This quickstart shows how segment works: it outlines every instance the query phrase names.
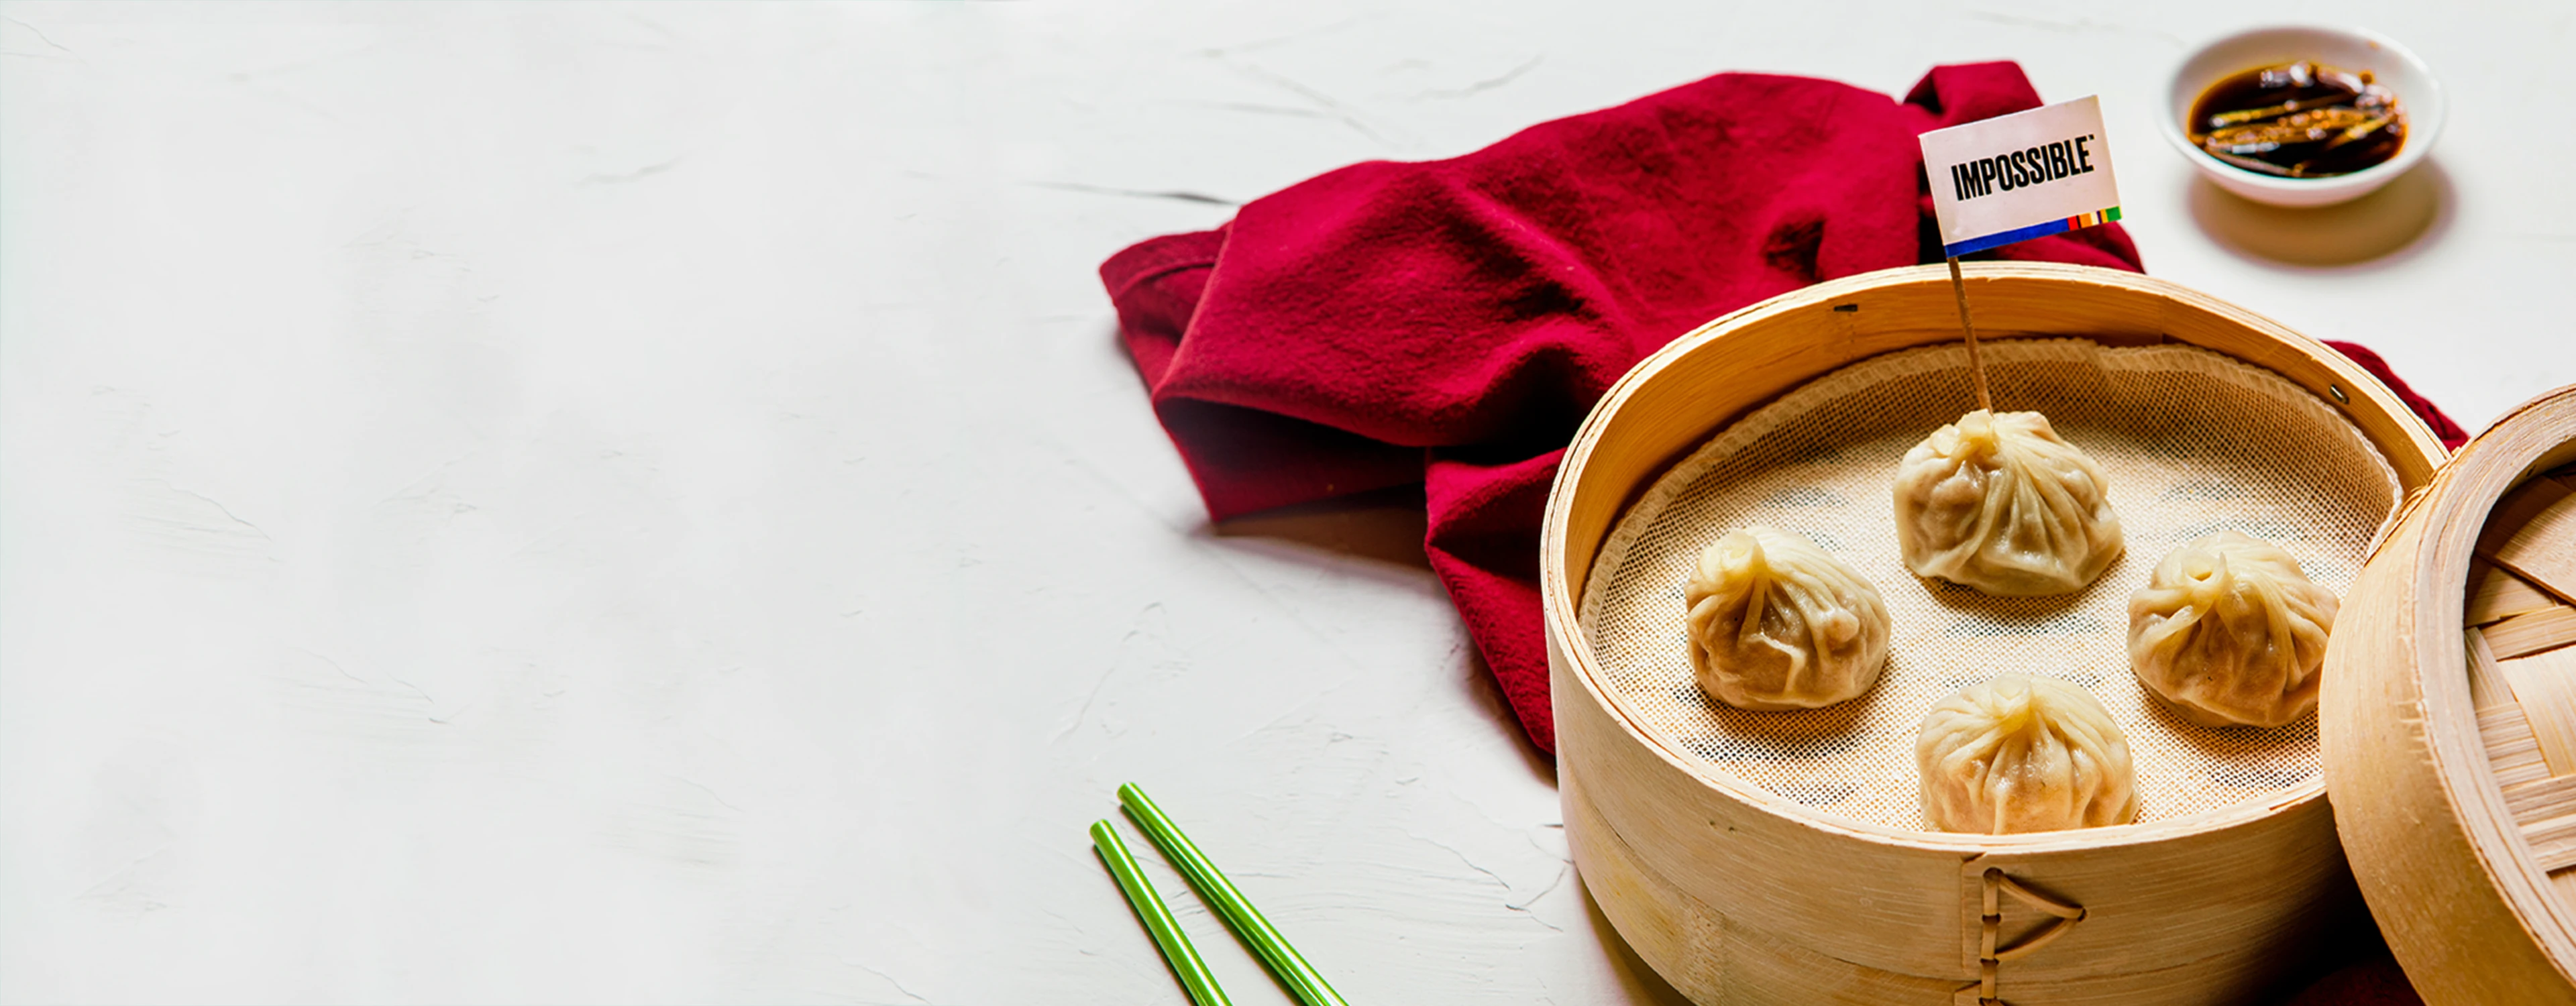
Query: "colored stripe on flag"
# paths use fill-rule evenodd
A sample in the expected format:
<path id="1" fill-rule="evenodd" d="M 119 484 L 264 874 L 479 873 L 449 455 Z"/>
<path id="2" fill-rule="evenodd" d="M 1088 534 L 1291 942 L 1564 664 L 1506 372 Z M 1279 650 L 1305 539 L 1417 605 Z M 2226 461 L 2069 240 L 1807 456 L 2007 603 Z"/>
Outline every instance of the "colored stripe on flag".
<path id="1" fill-rule="evenodd" d="M 1944 246 L 1944 256 L 1955 257 L 2035 238 L 2121 220 L 2120 208 L 2115 206 L 2099 211 L 1969 239 Z"/>

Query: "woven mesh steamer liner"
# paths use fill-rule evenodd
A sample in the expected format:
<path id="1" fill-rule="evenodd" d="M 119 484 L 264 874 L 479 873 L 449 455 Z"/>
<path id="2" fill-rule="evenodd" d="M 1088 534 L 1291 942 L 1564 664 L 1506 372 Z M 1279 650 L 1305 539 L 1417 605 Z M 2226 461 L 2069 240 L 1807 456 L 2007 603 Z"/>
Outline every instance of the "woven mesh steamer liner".
<path id="1" fill-rule="evenodd" d="M 2175 817 L 2263 796 L 2315 779 L 2321 768 L 2314 716 L 2277 729 L 2209 729 L 2186 722 L 2144 691 L 2128 668 L 2126 600 L 2169 549 L 2218 529 L 2235 529 L 2283 546 L 2316 582 L 2340 594 L 2358 572 L 2375 533 L 2400 499 L 2396 476 L 2382 455 L 2328 404 L 2275 374 L 2193 346 L 2171 345 L 2113 348 L 2075 339 L 1994 341 L 1984 354 L 1998 409 L 2039 411 L 2104 468 L 2128 549 L 2089 589 L 2068 596 L 2000 598 L 1909 573 L 1898 555 L 1890 487 L 1903 452 L 1973 403 L 1965 348 L 1956 344 L 1885 354 L 1823 375 L 1735 422 L 1659 478 L 1619 523 L 1596 559 L 1580 615 L 1614 703 L 1673 750 L 1818 811 L 1901 829 L 1928 828 L 1917 799 L 1916 726 L 1933 703 L 1967 685 L 2007 673 L 2065 679 L 2098 697 L 2126 731 L 2136 770 L 2140 821 Z M 1699 551 L 1728 531 L 1752 523 L 1806 536 L 1863 573 L 1885 597 L 1893 622 L 1891 657 L 1876 687 L 1858 699 L 1817 710 L 1751 713 L 1708 700 L 1694 683 L 1683 637 L 1683 584 Z"/>

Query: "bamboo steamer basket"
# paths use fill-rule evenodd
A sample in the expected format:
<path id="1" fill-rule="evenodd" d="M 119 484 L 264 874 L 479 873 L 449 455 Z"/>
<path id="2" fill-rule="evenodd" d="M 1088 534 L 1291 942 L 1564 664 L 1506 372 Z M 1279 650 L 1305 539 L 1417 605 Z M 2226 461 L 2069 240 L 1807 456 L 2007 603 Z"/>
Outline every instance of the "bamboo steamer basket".
<path id="1" fill-rule="evenodd" d="M 1883 354 L 1959 340 L 1957 315 L 1946 269 L 1913 266 L 1809 286 L 1715 320 L 1643 360 L 1603 396 L 1566 452 L 1546 510 L 1540 567 L 1566 828 L 1578 872 L 1604 913 L 1638 953 L 1683 993 L 1701 1003 L 2131 1004 L 2247 1002 L 2299 971 L 2330 932 L 2361 914 L 2320 777 L 2210 810 L 2114 828 L 2008 836 L 1953 834 L 1864 822 L 1820 812 L 1696 759 L 1618 702 L 1578 612 L 1596 560 L 1623 513 L 1672 465 L 1751 410 L 1841 367 Z M 2113 347 L 2185 343 L 2273 372 L 2335 408 L 2386 461 L 2399 488 L 2410 493 L 2431 482 L 2444 450 L 2401 401 L 2340 354 L 2263 317 L 2167 282 L 2123 272 L 2050 264 L 1972 263 L 1965 279 L 1981 339 L 2074 335 Z M 1913 776 L 1912 762 L 1886 769 Z"/>
<path id="2" fill-rule="evenodd" d="M 2370 626 L 2370 632 L 2334 632 L 2327 652 L 2319 731 L 2337 822 L 2361 889 L 2397 957 L 2420 994 L 2431 1004 L 2576 1002 L 2576 816 L 2576 775 L 2552 775 L 2541 760 L 2513 691 L 2494 686 L 2492 666 L 2462 631 L 2472 553 L 2500 497 L 2536 474 L 2576 462 L 2576 385 L 2528 402 L 2464 448 L 2407 507 L 2346 599 L 2338 625 Z"/>

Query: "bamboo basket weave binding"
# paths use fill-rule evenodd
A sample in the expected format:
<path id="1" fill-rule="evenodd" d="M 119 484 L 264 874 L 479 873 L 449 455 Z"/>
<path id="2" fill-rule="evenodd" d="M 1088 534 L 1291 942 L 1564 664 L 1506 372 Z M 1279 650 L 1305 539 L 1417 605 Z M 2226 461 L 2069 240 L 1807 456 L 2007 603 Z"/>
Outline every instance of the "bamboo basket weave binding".
<path id="1" fill-rule="evenodd" d="M 2140 823 L 2116 828 L 2014 836 L 1949 835 L 1903 819 L 1886 786 L 1911 786 L 1915 765 L 1817 741 L 1923 712 L 1861 698 L 1844 722 L 1822 717 L 1776 745 L 1778 765 L 1861 765 L 1848 784 L 1806 788 L 1762 762 L 1724 759 L 1763 737 L 1727 736 L 1724 715 L 1646 686 L 1619 638 L 1640 637 L 1635 627 L 1586 631 L 1587 590 L 1606 551 L 1640 546 L 1629 511 L 1668 503 L 1661 481 L 1738 423 L 1843 370 L 1919 367 L 1922 380 L 1942 380 L 1937 346 L 1958 339 L 1946 270 L 1911 267 L 1824 283 L 1722 317 L 1643 361 L 1605 395 L 1567 452 L 1546 512 L 1541 576 L 1554 688 L 1562 797 L 1578 872 L 1616 928 L 1674 985 L 1700 1003 L 2220 1003 L 2252 1000 L 2302 966 L 2323 930 L 2360 912 L 2316 767 L 2316 740 L 2293 741 L 2281 776 L 2231 775 L 2239 794 L 2147 789 Z M 2008 409 L 2019 395 L 2055 394 L 2080 413 L 2086 396 L 2047 388 L 2050 359 L 2157 360 L 2243 377 L 2242 387 L 2274 389 L 2259 417 L 2291 416 L 2374 456 L 2385 483 L 2373 510 L 2343 522 L 2348 581 L 2397 500 L 2431 480 L 2442 449 L 2401 403 L 2339 354 L 2258 316 L 2174 285 L 2136 275 L 2070 266 L 1996 263 L 1968 268 L 1969 295 Z M 1956 624 L 2000 640 L 1995 665 L 1970 671 L 2065 672 L 2047 646 L 2016 648 L 1983 626 L 2030 621 L 2027 609 L 1979 611 L 1977 599 L 1941 594 L 1917 602 L 1957 608 Z M 2130 555 L 2058 616 L 2093 611 L 2104 590 L 2123 598 L 2183 526 L 2132 527 Z M 1778 464 L 1874 469 L 1883 494 L 1896 458 L 1838 457 L 1829 445 Z M 1910 663 L 1904 645 L 1874 692 L 1900 693 L 1943 669 Z M 2191 737 L 2132 699 L 2123 728 L 2183 743 Z M 2277 458 L 2291 478 L 2331 478 L 2311 456 Z M 1938 590 L 1872 573 L 1884 595 Z M 2188 502 L 2137 501 L 2140 516 L 2180 513 Z M 2100 618 L 2057 617 L 2076 631 L 2101 634 Z M 2115 471 L 2112 496 L 2128 521 L 2127 483 Z M 2245 760 L 2213 740 L 2207 764 Z M 1687 733 L 1691 723 L 1722 733 L 1714 748 Z M 2101 673 L 2086 687 L 2108 695 L 2124 683 Z M 2154 443 L 2159 431 L 2141 425 L 2134 441 Z M 1963 383 L 1951 418 L 1971 406 Z M 2084 346 L 2025 338 L 2082 337 Z"/>
<path id="2" fill-rule="evenodd" d="M 2329 644 L 2321 704 L 2321 737 L 2338 825 L 2372 912 L 2419 993 L 2431 1004 L 2576 1002 L 2576 862 L 2563 839 L 2576 814 L 2576 775 L 2542 765 L 2516 692 L 2479 679 L 2482 637 L 2462 633 L 2472 554 L 2501 498 L 2539 473 L 2576 463 L 2576 386 L 2528 402 L 2464 448 L 2408 507 L 2345 602 L 2341 619 L 2375 627 L 2368 633 L 2335 632 Z"/>

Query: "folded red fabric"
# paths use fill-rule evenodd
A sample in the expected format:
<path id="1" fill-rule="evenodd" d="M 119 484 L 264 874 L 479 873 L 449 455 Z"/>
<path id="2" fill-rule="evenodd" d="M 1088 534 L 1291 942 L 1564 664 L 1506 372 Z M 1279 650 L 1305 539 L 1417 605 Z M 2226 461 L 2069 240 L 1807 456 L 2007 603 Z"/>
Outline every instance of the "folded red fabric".
<path id="1" fill-rule="evenodd" d="M 2424 420 L 2446 449 L 2455 450 L 2464 445 L 2469 438 L 2467 432 L 2428 399 L 2416 392 L 2402 379 L 2396 375 L 2376 352 L 2356 343 L 2332 340 L 2320 340 L 2358 364 L 2384 384 L 2420 418 Z"/>
<path id="2" fill-rule="evenodd" d="M 1936 67 L 1903 101 L 1830 81 L 1770 75 L 1723 74 L 1605 110 L 1540 124 L 1475 153 L 1439 162 L 1353 164 L 1252 202 L 1219 230 L 1154 238 L 1114 255 L 1100 269 L 1155 408 L 1215 518 L 1420 481 L 1430 516 L 1425 549 L 1499 686 L 1537 746 L 1555 747 L 1537 583 L 1536 533 L 1561 450 L 1593 402 L 1639 358 L 1714 316 L 1820 280 L 1941 259 L 1915 135 L 2041 103 L 2015 63 Z M 2131 241 L 2113 224 L 2003 247 L 1978 258 L 2035 259 L 2139 270 Z"/>

